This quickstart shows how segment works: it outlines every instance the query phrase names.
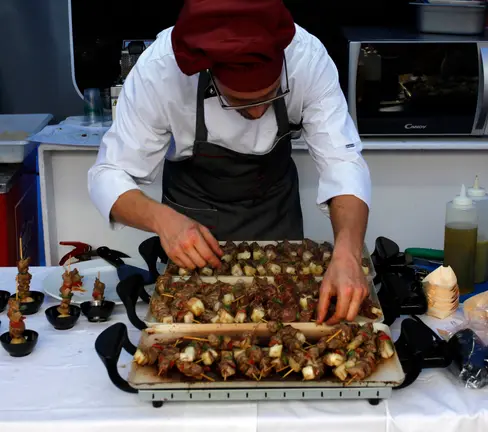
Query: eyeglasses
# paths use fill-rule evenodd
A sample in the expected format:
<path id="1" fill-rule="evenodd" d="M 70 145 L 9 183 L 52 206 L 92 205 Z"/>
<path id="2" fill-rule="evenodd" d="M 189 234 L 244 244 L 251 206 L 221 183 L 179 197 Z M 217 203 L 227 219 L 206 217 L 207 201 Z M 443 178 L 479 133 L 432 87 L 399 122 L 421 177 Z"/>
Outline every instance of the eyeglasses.
<path id="1" fill-rule="evenodd" d="M 286 82 L 286 91 L 280 92 L 275 96 L 266 100 L 251 103 L 242 105 L 230 105 L 225 103 L 225 100 L 218 88 L 215 81 L 214 77 L 210 70 L 207 70 L 211 80 L 212 85 L 217 95 L 222 108 L 226 110 L 238 110 L 250 108 L 270 103 L 276 100 L 280 99 L 284 97 L 290 93 L 289 82 L 287 68 L 286 58 L 284 56 L 284 66 Z"/>

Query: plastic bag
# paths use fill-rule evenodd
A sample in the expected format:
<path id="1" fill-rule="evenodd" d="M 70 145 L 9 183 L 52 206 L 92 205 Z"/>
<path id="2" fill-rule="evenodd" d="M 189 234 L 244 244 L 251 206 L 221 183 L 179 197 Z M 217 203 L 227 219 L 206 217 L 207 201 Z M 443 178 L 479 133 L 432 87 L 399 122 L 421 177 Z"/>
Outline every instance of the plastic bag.
<path id="1" fill-rule="evenodd" d="M 485 332 L 488 333 L 488 291 L 479 294 L 474 296 L 470 298 L 463 303 L 463 310 L 465 319 L 470 322 L 478 328 L 482 330 L 485 329 Z M 485 340 L 485 343 L 488 343 L 488 340 Z"/>
<path id="2" fill-rule="evenodd" d="M 466 328 L 453 334 L 449 340 L 448 344 L 448 348 L 452 358 L 452 362 L 449 368 L 467 388 L 478 389 L 488 385 L 488 349 L 479 336 L 471 328 Z"/>
<path id="3" fill-rule="evenodd" d="M 451 329 L 451 331 L 444 335 L 448 341 L 448 350 L 452 360 L 449 369 L 467 388 L 478 389 L 488 385 L 488 326 L 484 306 L 471 308 L 469 313 L 465 313 L 465 320 Z"/>

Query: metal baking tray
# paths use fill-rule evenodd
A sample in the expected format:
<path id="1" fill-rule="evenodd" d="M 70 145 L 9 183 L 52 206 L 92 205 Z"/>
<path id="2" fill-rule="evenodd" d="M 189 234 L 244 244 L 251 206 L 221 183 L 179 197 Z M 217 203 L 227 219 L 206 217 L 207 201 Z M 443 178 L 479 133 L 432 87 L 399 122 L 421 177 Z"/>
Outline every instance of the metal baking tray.
<path id="1" fill-rule="evenodd" d="M 363 250 L 363 258 L 365 262 L 365 267 L 367 268 L 367 272 L 366 276 L 369 281 L 371 281 L 376 277 L 376 273 L 375 268 L 372 261 L 371 256 L 366 245 L 364 245 Z M 256 243 L 264 248 L 265 246 L 270 245 L 276 245 L 281 242 L 275 241 L 256 241 Z M 242 243 L 245 242 L 251 245 L 255 241 L 231 241 L 237 246 Z M 294 244 L 302 244 L 302 241 L 289 241 L 289 243 Z M 171 261 L 168 261 L 168 264 L 166 268 L 166 273 L 170 267 Z M 232 274 L 222 274 L 218 276 L 232 276 Z M 227 243 L 225 242 L 219 242 L 220 245 L 223 246 Z M 320 243 L 319 241 L 315 243 Z"/>
<path id="2" fill-rule="evenodd" d="M 410 3 L 410 5 L 416 8 L 416 18 L 418 31 L 424 33 L 450 34 L 459 35 L 475 35 L 483 33 L 485 28 L 486 4 L 469 4 L 469 2 L 460 2 L 457 4 L 454 2 L 446 2 L 445 4 L 437 3 L 432 4 L 428 3 Z"/>
<path id="3" fill-rule="evenodd" d="M 191 327 L 196 326 L 206 329 L 212 329 L 216 324 L 201 323 L 189 324 L 176 323 L 172 324 L 163 324 L 157 321 L 151 312 L 150 305 L 143 321 L 137 316 L 135 307 L 139 293 L 143 287 L 137 286 L 133 280 L 127 280 L 120 283 L 117 288 L 117 292 L 125 306 L 129 320 L 136 328 L 142 330 L 148 327 L 163 325 L 172 327 L 187 326 Z M 374 285 L 372 281 L 368 281 L 370 294 L 370 299 L 381 311 L 381 316 L 376 319 L 372 319 L 361 316 L 357 316 L 355 321 L 359 323 L 370 322 L 376 322 L 381 323 L 384 319 L 384 314 Z M 243 277 L 227 276 L 207 277 L 199 276 L 203 283 L 214 283 L 218 280 L 225 283 L 234 284 L 241 281 L 247 284 L 251 284 L 254 277 Z M 225 324 L 242 330 L 245 325 L 257 326 L 255 323 L 248 323 L 240 324 Z M 188 279 L 190 277 L 180 277 L 176 276 L 171 278 L 172 281 L 180 281 Z M 159 295 L 155 290 L 151 297 L 150 303 L 158 299 Z M 314 329 L 317 325 L 313 322 L 307 323 L 302 321 L 301 325 L 309 326 Z M 275 278 L 267 276 L 268 281 L 273 282 Z M 316 280 L 320 281 L 323 279 L 317 276 Z M 265 327 L 264 322 L 261 326 Z"/>
<path id="4" fill-rule="evenodd" d="M 150 401 L 158 408 L 165 401 L 267 400 L 351 399 L 367 399 L 376 404 L 381 400 L 389 397 L 393 388 L 402 384 L 406 378 L 396 351 L 392 358 L 382 361 L 373 374 L 361 381 L 345 382 L 329 377 L 315 381 L 303 381 L 298 375 L 291 375 L 285 379 L 277 376 L 268 377 L 258 381 L 243 378 L 209 381 L 196 381 L 182 376 L 177 372 L 167 377 L 159 377 L 153 366 L 140 366 L 133 361 L 127 380 L 123 379 L 118 372 L 117 365 L 122 347 L 133 356 L 137 348 L 129 341 L 125 324 L 117 323 L 105 330 L 97 339 L 95 345 L 96 351 L 103 362 L 112 381 L 119 389 L 131 393 L 138 393 L 141 400 Z M 186 325 L 178 326 L 159 325 L 142 331 L 138 347 L 143 348 L 154 344 L 187 336 L 200 337 L 211 334 L 234 336 L 242 334 L 243 329 L 225 325 L 213 325 L 211 332 L 204 330 L 202 326 Z M 300 323 L 290 324 L 303 332 L 309 342 L 313 342 L 326 335 L 330 335 L 334 330 L 324 325 L 311 327 Z M 266 337 L 270 334 L 266 327 L 255 326 L 254 331 L 258 337 Z M 374 323 L 375 330 L 381 330 L 391 336 L 388 326 L 378 323 Z"/>

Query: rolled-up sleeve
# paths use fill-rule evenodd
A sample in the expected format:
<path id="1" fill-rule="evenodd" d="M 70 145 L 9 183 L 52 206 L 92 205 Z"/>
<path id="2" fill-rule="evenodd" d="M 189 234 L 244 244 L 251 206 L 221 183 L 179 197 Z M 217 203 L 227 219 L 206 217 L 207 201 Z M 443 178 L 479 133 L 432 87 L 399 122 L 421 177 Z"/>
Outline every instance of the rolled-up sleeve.
<path id="1" fill-rule="evenodd" d="M 118 100 L 115 119 L 111 127 L 103 137 L 95 164 L 88 171 L 88 188 L 90 197 L 95 206 L 113 230 L 123 226 L 112 221 L 110 216 L 113 205 L 122 194 L 130 190 L 139 189 L 139 185 L 153 183 L 162 168 L 162 162 L 168 149 L 171 137 L 169 126 L 163 107 L 161 87 L 165 86 L 164 66 L 154 60 L 146 60 L 141 56 L 140 61 L 134 66 L 126 80 Z"/>
<path id="2" fill-rule="evenodd" d="M 362 144 L 356 128 L 348 112 L 347 104 L 339 84 L 337 70 L 335 65 L 324 47 L 320 43 L 312 57 L 304 96 L 303 115 L 303 136 L 319 173 L 319 179 L 317 203 L 324 212 L 328 212 L 327 202 L 334 197 L 342 195 L 353 195 L 365 202 L 369 208 L 371 200 L 371 181 L 368 167 L 361 154 Z"/>

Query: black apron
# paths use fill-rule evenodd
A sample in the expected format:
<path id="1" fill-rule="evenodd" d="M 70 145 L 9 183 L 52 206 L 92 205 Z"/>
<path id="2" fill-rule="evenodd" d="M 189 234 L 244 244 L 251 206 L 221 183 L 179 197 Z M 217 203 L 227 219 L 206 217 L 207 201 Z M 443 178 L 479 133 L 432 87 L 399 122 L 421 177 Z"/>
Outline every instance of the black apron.
<path id="1" fill-rule="evenodd" d="M 163 192 L 162 203 L 206 226 L 219 241 L 234 240 L 303 240 L 303 222 L 300 202 L 298 174 L 292 157 L 291 130 L 284 98 L 277 99 L 273 103 L 278 129 L 275 144 L 271 151 L 263 155 L 249 155 L 230 150 L 207 141 L 208 132 L 205 124 L 204 107 L 205 94 L 210 82 L 209 73 L 200 73 L 198 85 L 196 120 L 196 134 L 192 156 L 181 161 L 165 160 L 163 175 Z"/>

